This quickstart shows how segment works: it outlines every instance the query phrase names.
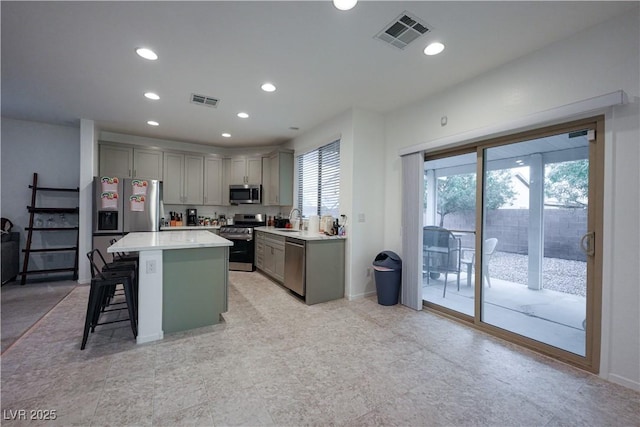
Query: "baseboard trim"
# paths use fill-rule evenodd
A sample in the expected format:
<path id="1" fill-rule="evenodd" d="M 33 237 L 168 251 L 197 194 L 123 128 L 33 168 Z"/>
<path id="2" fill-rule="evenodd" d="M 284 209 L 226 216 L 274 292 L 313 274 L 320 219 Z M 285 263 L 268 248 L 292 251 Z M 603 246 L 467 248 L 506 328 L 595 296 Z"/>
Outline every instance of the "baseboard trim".
<path id="1" fill-rule="evenodd" d="M 607 380 L 613 383 L 615 383 L 639 392 L 640 392 L 640 383 L 621 376 L 614 374 L 609 374 Z"/>
<path id="2" fill-rule="evenodd" d="M 375 291 L 368 291 L 370 292 L 360 293 L 361 294 L 349 295 L 345 297 L 350 301 L 361 299 L 373 296 L 374 296 L 378 293 Z"/>

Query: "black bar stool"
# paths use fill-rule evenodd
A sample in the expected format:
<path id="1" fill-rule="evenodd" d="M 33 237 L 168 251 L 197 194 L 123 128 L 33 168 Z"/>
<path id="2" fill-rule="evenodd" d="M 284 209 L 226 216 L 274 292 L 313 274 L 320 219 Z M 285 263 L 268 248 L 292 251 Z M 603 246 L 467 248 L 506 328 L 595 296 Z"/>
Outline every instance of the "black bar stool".
<path id="1" fill-rule="evenodd" d="M 103 265 L 101 272 L 107 272 L 134 271 L 134 298 L 137 308 L 138 282 L 138 265 L 137 261 L 124 261 L 116 260 L 112 262 L 107 262 L 102 254 L 98 249 L 95 249 L 91 252 L 97 253 Z M 108 298 L 103 303 L 103 308 L 109 305 L 110 300 L 116 296 L 116 288 L 114 285 L 108 295 Z"/>
<path id="2" fill-rule="evenodd" d="M 113 257 L 115 262 L 121 261 L 128 262 L 134 262 L 138 263 L 139 257 L 138 253 L 132 253 L 116 252 Z M 116 243 L 117 239 L 114 238 L 109 241 L 112 245 Z"/>
<path id="3" fill-rule="evenodd" d="M 86 315 L 81 350 L 85 348 L 88 337 L 89 331 L 94 332 L 96 326 L 101 325 L 126 321 L 130 321 L 131 327 L 134 337 L 137 337 L 137 310 L 136 301 L 134 295 L 134 283 L 135 273 L 133 270 L 109 271 L 101 271 L 97 266 L 94 260 L 95 253 L 100 251 L 96 249 L 86 254 L 91 266 L 91 273 L 92 277 L 89 298 Z M 104 306 L 105 298 L 109 298 L 109 292 L 120 283 L 124 289 L 125 301 L 129 315 L 128 319 L 115 320 L 99 323 L 100 314 L 125 309 L 122 308 L 110 310 L 106 310 Z"/>

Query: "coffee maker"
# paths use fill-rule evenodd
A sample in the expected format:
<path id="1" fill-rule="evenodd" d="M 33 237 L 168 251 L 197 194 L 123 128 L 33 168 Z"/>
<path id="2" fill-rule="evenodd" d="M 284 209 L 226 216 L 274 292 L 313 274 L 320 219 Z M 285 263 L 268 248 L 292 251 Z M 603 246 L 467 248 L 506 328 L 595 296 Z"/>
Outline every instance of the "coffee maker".
<path id="1" fill-rule="evenodd" d="M 190 208 L 186 210 L 187 223 L 185 224 L 188 226 L 197 226 L 198 224 L 198 220 L 197 209 L 194 209 Z"/>

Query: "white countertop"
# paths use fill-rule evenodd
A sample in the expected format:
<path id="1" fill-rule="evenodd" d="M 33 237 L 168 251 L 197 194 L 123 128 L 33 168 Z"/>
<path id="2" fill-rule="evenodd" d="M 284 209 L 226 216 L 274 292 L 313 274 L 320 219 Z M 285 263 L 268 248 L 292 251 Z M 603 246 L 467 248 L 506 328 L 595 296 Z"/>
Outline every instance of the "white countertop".
<path id="1" fill-rule="evenodd" d="M 163 226 L 159 229 L 162 231 L 166 231 L 187 230 L 211 230 L 220 229 L 220 226 L 214 226 L 208 225 L 210 226 Z"/>
<path id="2" fill-rule="evenodd" d="M 143 232 L 130 233 L 125 236 L 107 249 L 108 253 L 156 250 L 165 250 L 199 248 L 215 247 L 234 246 L 232 242 L 208 231 L 202 230 L 183 230 L 179 231 Z"/>
<path id="3" fill-rule="evenodd" d="M 347 238 L 344 236 L 329 236 L 319 232 L 301 231 L 290 229 L 285 229 L 270 227 L 257 227 L 253 230 L 260 231 L 270 233 L 276 235 L 294 238 L 307 241 L 324 240 L 343 240 Z"/>

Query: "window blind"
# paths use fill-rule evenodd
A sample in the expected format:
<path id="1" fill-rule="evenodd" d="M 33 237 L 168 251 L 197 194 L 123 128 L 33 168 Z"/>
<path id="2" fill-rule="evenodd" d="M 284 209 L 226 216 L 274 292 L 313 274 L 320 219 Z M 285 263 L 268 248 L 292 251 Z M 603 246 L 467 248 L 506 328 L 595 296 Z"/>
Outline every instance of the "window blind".
<path id="1" fill-rule="evenodd" d="M 298 175 L 298 201 L 297 206 L 303 216 L 307 217 L 311 215 L 331 215 L 335 217 L 339 217 L 340 173 L 340 139 L 315 150 L 297 157 Z"/>

